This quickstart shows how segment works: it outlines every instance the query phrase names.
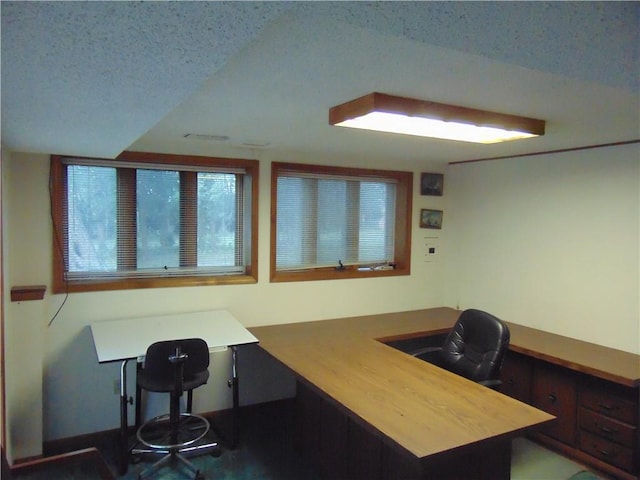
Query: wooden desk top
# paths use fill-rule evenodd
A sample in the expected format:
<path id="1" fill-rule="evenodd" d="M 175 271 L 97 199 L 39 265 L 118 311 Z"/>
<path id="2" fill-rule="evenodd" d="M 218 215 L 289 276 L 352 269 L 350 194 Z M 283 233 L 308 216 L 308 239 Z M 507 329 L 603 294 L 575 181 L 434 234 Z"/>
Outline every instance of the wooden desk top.
<path id="1" fill-rule="evenodd" d="M 420 458 L 490 439 L 516 436 L 529 429 L 552 420 L 553 416 L 506 396 L 403 353 L 378 341 L 437 333 L 450 329 L 460 312 L 448 307 L 416 311 L 250 328 L 251 332 L 259 339 L 259 345 L 297 374 L 393 441 Z"/>
<path id="2" fill-rule="evenodd" d="M 521 353 L 559 365 L 576 371 L 631 387 L 640 387 L 640 355 L 630 353 L 566 337 L 507 322 L 511 335 L 510 350 Z"/>

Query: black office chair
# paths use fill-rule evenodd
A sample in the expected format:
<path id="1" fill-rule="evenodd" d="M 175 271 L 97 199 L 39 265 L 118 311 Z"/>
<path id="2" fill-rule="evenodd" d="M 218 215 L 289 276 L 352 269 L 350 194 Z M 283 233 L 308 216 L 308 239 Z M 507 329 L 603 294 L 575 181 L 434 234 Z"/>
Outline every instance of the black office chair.
<path id="1" fill-rule="evenodd" d="M 209 351 L 206 341 L 194 338 L 158 342 L 151 345 L 147 350 L 142 368 L 138 370 L 137 379 L 138 386 L 144 391 L 170 393 L 170 414 L 154 417 L 140 426 L 136 435 L 139 442 L 149 448 L 133 448 L 131 454 L 163 454 L 162 458 L 139 474 L 139 478 L 143 479 L 153 475 L 168 462 L 183 464 L 195 479 L 200 478 L 198 469 L 182 454 L 207 451 L 216 453 L 218 446 L 217 442 L 200 442 L 210 430 L 210 424 L 204 417 L 192 414 L 188 405 L 187 412 L 180 413 L 180 402 L 184 391 L 190 392 L 195 388 L 207 383 L 209 376 L 208 366 L 210 362 Z"/>
<path id="2" fill-rule="evenodd" d="M 409 352 L 414 356 L 489 387 L 497 389 L 502 382 L 498 379 L 504 356 L 509 344 L 510 333 L 506 324 L 491 314 L 475 309 L 469 309 L 462 312 L 458 320 L 444 341 L 442 347 L 426 347 Z"/>

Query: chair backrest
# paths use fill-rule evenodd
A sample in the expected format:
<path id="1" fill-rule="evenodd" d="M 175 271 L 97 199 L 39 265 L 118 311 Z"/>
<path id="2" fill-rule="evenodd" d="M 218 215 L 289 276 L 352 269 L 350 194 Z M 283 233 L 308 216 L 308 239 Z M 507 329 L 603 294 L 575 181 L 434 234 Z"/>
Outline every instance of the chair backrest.
<path id="1" fill-rule="evenodd" d="M 169 357 L 175 354 L 177 348 L 180 348 L 180 352 L 188 355 L 183 366 L 183 378 L 186 380 L 195 375 L 208 369 L 210 360 L 208 345 L 203 339 L 195 338 L 189 338 L 156 342 L 149 346 L 146 353 L 144 363 L 144 371 L 146 376 L 151 376 L 156 378 L 173 379 L 175 371 L 175 365 L 169 361 Z"/>
<path id="2" fill-rule="evenodd" d="M 444 368 L 477 382 L 496 379 L 500 372 L 504 355 L 509 343 L 510 335 L 508 327 L 501 320 L 490 314 L 476 309 L 468 309 L 463 312 L 444 342 L 441 354 L 441 361 Z"/>

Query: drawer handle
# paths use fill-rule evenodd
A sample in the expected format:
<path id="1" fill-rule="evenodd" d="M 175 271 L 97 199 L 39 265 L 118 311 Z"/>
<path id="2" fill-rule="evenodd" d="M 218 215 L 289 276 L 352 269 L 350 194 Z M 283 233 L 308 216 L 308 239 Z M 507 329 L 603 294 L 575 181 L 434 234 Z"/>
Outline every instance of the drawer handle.
<path id="1" fill-rule="evenodd" d="M 612 453 L 606 450 L 603 450 L 599 449 L 598 451 L 602 456 L 607 457 L 615 457 L 615 454 Z"/>
<path id="2" fill-rule="evenodd" d="M 618 431 L 609 427 L 605 426 L 598 426 L 599 430 L 605 433 L 610 434 L 617 434 L 618 432 Z"/>
<path id="3" fill-rule="evenodd" d="M 615 409 L 618 407 L 609 405 L 599 402 L 598 403 L 598 407 L 602 409 L 610 411 Z"/>
<path id="4" fill-rule="evenodd" d="M 554 393 L 550 393 L 552 394 L 549 394 L 548 398 L 551 403 L 555 403 L 557 401 L 557 397 Z"/>

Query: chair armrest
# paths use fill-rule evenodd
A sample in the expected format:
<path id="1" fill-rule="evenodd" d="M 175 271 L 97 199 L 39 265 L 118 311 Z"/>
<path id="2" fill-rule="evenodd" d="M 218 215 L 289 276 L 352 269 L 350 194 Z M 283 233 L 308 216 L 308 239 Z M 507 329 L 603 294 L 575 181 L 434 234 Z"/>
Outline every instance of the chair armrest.
<path id="1" fill-rule="evenodd" d="M 478 384 L 489 387 L 489 388 L 496 389 L 502 384 L 502 381 L 498 379 L 495 379 L 491 380 L 486 380 L 477 382 Z"/>
<path id="2" fill-rule="evenodd" d="M 423 348 L 412 350 L 408 352 L 406 352 L 413 356 L 417 357 L 421 355 L 426 355 L 433 354 L 442 350 L 442 347 L 423 347 Z"/>
<path id="3" fill-rule="evenodd" d="M 424 347 L 419 349 L 418 349 L 407 352 L 411 355 L 421 360 L 431 364 L 441 367 L 442 365 L 441 357 L 442 347 Z"/>

